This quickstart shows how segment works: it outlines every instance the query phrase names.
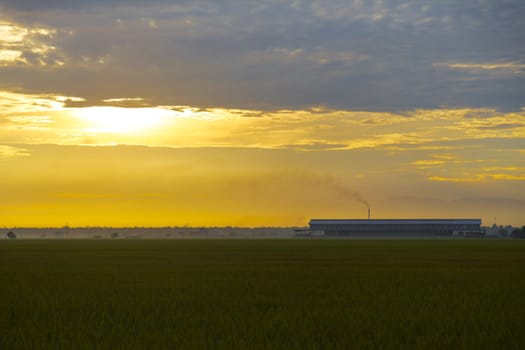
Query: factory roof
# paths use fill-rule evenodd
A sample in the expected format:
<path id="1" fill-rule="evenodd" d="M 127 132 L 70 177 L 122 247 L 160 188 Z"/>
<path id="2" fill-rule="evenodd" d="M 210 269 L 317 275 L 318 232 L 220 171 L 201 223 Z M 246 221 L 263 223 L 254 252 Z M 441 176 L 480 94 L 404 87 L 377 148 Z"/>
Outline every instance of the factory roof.
<path id="1" fill-rule="evenodd" d="M 432 224 L 481 224 L 481 219 L 369 219 L 310 219 L 310 225 L 315 224 L 341 225 L 364 224 Z"/>

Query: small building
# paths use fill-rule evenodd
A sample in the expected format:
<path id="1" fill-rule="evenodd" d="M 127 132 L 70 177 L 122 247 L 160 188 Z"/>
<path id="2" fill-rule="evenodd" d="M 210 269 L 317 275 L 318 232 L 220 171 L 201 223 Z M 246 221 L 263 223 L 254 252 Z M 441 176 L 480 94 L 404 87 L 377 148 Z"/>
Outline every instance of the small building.
<path id="1" fill-rule="evenodd" d="M 309 224 L 311 232 L 321 232 L 326 236 L 357 236 L 361 237 L 388 236 L 418 237 L 419 236 L 459 236 L 458 232 L 467 232 L 470 234 L 462 236 L 484 236 L 483 231 L 481 229 L 481 219 L 381 219 L 377 220 L 355 219 L 312 219 Z"/>

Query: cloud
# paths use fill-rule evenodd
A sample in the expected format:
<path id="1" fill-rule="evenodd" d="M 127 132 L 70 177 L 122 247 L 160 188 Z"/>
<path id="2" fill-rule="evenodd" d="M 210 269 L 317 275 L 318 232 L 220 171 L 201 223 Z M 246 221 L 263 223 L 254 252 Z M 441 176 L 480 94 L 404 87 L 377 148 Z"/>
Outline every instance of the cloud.
<path id="1" fill-rule="evenodd" d="M 500 110 L 515 110 L 523 107 L 525 81 L 519 33 L 525 31 L 522 19 L 525 9 L 521 1 L 510 1 L 496 5 L 490 2 L 418 1 L 275 1 L 269 2 L 191 1 L 113 1 L 86 0 L 73 2 L 57 1 L 3 1 L 5 21 L 20 36 L 15 47 L 2 46 L 2 87 L 18 87 L 27 92 L 80 96 L 99 103 L 112 96 L 135 96 L 143 98 L 151 105 L 181 105 L 266 110 L 307 108 L 319 105 L 340 109 L 357 109 L 398 112 L 420 108 L 429 109 L 445 105 L 453 107 L 488 107 Z M 41 52 L 33 53 L 29 47 L 40 47 Z M 25 30 L 31 34 L 21 39 L 20 34 Z M 481 81 L 490 78 L 491 85 Z M 50 31 L 37 33 L 41 28 Z"/>
<path id="2" fill-rule="evenodd" d="M 476 73 L 484 73 L 489 74 L 491 73 L 502 74 L 523 75 L 525 71 L 525 64 L 517 62 L 495 62 L 493 63 L 487 62 L 485 63 L 434 63 L 433 66 L 466 71 Z"/>
<path id="3" fill-rule="evenodd" d="M 442 166 L 446 164 L 447 163 L 443 160 L 419 160 L 411 163 L 412 165 L 416 165 L 417 167 L 425 169 L 428 168 L 438 166 Z"/>
<path id="4" fill-rule="evenodd" d="M 108 103 L 117 102 L 137 101 L 142 101 L 145 99 L 138 97 L 134 97 L 136 98 L 112 98 L 104 99 L 103 101 Z"/>
<path id="5" fill-rule="evenodd" d="M 329 50 L 319 47 L 308 50 L 297 48 L 290 49 L 288 48 L 273 48 L 260 51 L 256 51 L 248 54 L 248 60 L 254 64 L 257 64 L 265 61 L 269 62 L 287 64 L 296 64 L 300 63 L 305 64 L 315 64 L 322 65 L 339 64 L 343 66 L 348 66 L 356 62 L 363 62 L 368 58 L 364 55 L 358 55 L 351 52 L 337 51 Z"/>
<path id="6" fill-rule="evenodd" d="M 296 144 L 284 145 L 277 147 L 280 148 L 285 148 L 303 151 L 320 151 L 339 150 L 343 150 L 348 148 L 347 144 L 340 143 L 340 144 L 333 143 L 329 143 L 321 141 L 317 142 L 314 141 L 309 143 Z"/>
<path id="7" fill-rule="evenodd" d="M 428 179 L 432 181 L 445 182 L 458 182 L 462 183 L 479 182 L 490 180 L 516 181 L 525 181 L 525 174 L 516 175 L 510 174 L 506 174 L 503 173 L 499 174 L 477 174 L 472 176 L 462 177 L 451 177 L 433 176 Z"/>
<path id="8" fill-rule="evenodd" d="M 142 97 L 105 97 L 99 105 L 78 105 L 74 103 L 86 103 L 83 98 L 54 95 L 27 94 L 4 91 L 0 93 L 0 136 L 6 141 L 19 143 L 34 142 L 39 143 L 107 145 L 116 144 L 136 144 L 154 146 L 183 147 L 211 147 L 293 148 L 305 151 L 375 149 L 403 150 L 421 147 L 429 150 L 456 147 L 445 143 L 455 141 L 464 143 L 471 141 L 483 144 L 492 139 L 507 140 L 503 144 L 525 139 L 525 112 L 485 114 L 485 110 L 480 110 L 480 116 L 476 117 L 476 109 L 449 109 L 404 111 L 403 114 L 335 109 L 320 107 L 305 109 L 288 109 L 269 111 L 248 109 L 204 108 L 188 106 L 164 105 L 150 106 Z"/>
<path id="9" fill-rule="evenodd" d="M 26 149 L 22 148 L 4 145 L 0 145 L 0 160 L 11 160 L 16 158 L 29 156 L 31 155 Z"/>
<path id="10" fill-rule="evenodd" d="M 525 113 L 508 113 L 506 114 L 500 114 L 489 117 L 485 117 L 477 118 L 469 117 L 457 120 L 453 125 L 448 126 L 448 130 L 462 130 L 466 133 L 482 138 L 498 137 L 504 135 L 511 135 L 514 137 L 525 137 Z"/>
<path id="11" fill-rule="evenodd" d="M 32 26 L 28 27 L 13 23 L 0 21 L 0 66 L 13 66 L 21 65 L 46 67 L 51 66 L 60 66 L 64 65 L 64 59 L 62 55 L 52 43 L 57 31 L 49 27 Z"/>
<path id="12" fill-rule="evenodd" d="M 150 107 L 150 105 L 148 101 L 143 98 L 139 97 L 131 97 L 127 98 L 111 98 L 103 99 L 102 101 L 104 105 L 106 105 L 118 107 L 133 107 L 137 108 L 144 107 L 142 108 Z"/>
<path id="13" fill-rule="evenodd" d="M 39 94 L 29 94 L 7 91 L 0 91 L 0 106 L 2 109 L 1 115 L 8 115 L 28 113 L 34 112 L 35 113 L 46 112 L 59 110 L 63 108 L 64 102 L 69 99 L 62 96 L 55 96 Z"/>

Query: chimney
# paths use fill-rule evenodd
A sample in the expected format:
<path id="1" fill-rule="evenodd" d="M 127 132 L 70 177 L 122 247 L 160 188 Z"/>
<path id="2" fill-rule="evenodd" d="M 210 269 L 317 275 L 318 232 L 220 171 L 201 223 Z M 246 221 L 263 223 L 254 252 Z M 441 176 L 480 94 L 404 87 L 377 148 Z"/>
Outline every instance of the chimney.
<path id="1" fill-rule="evenodd" d="M 370 219 L 370 208 L 368 208 L 368 219 L 370 222 L 371 217 Z"/>

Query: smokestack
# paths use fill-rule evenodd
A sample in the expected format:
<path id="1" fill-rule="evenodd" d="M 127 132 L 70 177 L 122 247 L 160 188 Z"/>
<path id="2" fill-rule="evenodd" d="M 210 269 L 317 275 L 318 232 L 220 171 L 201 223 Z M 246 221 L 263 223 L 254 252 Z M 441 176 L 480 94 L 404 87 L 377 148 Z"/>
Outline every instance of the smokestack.
<path id="1" fill-rule="evenodd" d="M 368 209 L 368 219 L 370 222 L 371 217 L 370 219 L 370 206 Z"/>

